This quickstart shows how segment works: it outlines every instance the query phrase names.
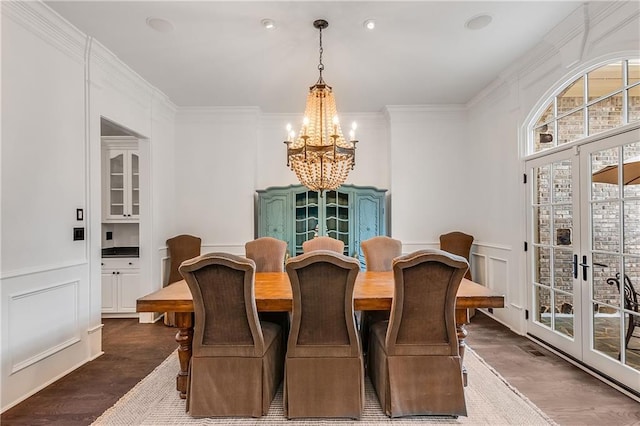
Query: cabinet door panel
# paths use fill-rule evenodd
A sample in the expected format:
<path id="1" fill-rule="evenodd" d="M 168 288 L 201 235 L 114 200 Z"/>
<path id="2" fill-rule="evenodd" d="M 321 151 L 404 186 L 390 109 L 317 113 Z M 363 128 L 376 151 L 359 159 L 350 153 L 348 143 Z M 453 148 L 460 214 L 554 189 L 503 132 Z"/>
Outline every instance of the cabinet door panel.
<path id="1" fill-rule="evenodd" d="M 102 308 L 102 312 L 116 312 L 116 281 L 115 276 L 112 272 L 102 273 L 101 282 L 101 294 L 102 300 L 101 304 Z"/>
<path id="2" fill-rule="evenodd" d="M 121 271 L 119 275 L 119 312 L 136 312 L 136 300 L 139 296 L 139 273 L 130 273 Z"/>

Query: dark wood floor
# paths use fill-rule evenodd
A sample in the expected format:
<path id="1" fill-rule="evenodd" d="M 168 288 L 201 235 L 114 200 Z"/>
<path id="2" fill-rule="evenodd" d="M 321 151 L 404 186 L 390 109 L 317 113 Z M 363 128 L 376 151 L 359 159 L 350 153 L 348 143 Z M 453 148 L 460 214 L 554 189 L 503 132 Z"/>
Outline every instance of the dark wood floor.
<path id="1" fill-rule="evenodd" d="M 640 404 L 525 338 L 512 333 L 505 327 L 479 312 L 469 326 L 468 344 L 511 383 L 558 423 L 564 425 L 640 425 Z M 134 319 L 105 319 L 103 334 L 104 355 L 80 368 L 28 399 L 2 414 L 0 422 L 4 425 L 88 425 L 114 403 L 176 348 L 174 337 L 176 330 L 160 324 L 139 324 Z"/>

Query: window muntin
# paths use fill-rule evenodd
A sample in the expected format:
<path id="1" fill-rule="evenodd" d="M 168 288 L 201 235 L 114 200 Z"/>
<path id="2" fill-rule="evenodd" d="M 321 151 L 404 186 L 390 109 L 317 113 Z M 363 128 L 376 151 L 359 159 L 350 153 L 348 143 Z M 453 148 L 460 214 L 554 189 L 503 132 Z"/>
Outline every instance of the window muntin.
<path id="1" fill-rule="evenodd" d="M 640 59 L 628 59 L 608 63 L 585 73 L 563 87 L 547 104 L 531 129 L 531 138 L 530 153 L 535 153 L 579 140 L 585 137 L 628 124 L 640 120 Z"/>

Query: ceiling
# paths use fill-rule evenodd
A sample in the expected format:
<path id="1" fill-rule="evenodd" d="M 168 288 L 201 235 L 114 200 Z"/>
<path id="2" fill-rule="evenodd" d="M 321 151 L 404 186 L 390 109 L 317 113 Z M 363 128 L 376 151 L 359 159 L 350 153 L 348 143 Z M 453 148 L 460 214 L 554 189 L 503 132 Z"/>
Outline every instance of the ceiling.
<path id="1" fill-rule="evenodd" d="M 177 106 L 256 106 L 267 112 L 301 112 L 304 108 L 307 89 L 318 79 L 319 34 L 312 24 L 315 19 L 326 19 L 330 25 L 323 32 L 324 79 L 334 89 L 339 112 L 376 112 L 388 105 L 441 104 L 465 104 L 494 80 L 506 67 L 540 42 L 545 34 L 581 5 L 578 1 L 412 1 L 406 2 L 384 1 L 308 1 L 286 2 L 258 1 L 56 1 L 45 2 L 82 31 L 98 40 L 141 76 L 168 96 Z M 465 27 L 465 21 L 482 14 L 490 15 L 492 20 L 486 28 L 472 30 Z M 158 32 L 145 23 L 149 17 L 167 19 L 174 25 L 171 32 Z M 363 21 L 374 18 L 377 26 L 373 31 L 364 29 Z M 266 18 L 274 20 L 276 27 L 268 31 L 260 22 Z"/>

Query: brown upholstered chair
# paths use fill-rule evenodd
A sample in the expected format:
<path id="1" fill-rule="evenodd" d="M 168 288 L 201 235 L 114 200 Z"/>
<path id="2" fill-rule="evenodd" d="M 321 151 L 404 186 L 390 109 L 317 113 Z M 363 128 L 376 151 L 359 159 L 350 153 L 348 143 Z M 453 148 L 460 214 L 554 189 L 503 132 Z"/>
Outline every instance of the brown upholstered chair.
<path id="1" fill-rule="evenodd" d="M 390 320 L 373 324 L 371 328 L 368 364 L 368 372 L 383 409 L 388 416 L 395 417 L 413 415 L 466 415 L 462 368 L 455 322 L 455 307 L 457 291 L 469 263 L 465 259 L 440 250 L 423 250 L 394 259 L 393 268 L 395 285 Z"/>
<path id="2" fill-rule="evenodd" d="M 320 236 L 304 242 L 303 241 L 302 248 L 304 253 L 308 253 L 315 250 L 330 250 L 338 253 L 343 254 L 344 250 L 344 242 L 327 236 Z"/>
<path id="3" fill-rule="evenodd" d="M 194 417 L 231 416 L 247 416 L 258 417 L 267 413 L 283 376 L 284 348 L 280 327 L 275 324 L 258 320 L 254 291 L 255 264 L 252 260 L 226 253 L 209 253 L 183 263 L 179 269 L 186 280 L 193 297 L 195 319 L 186 406 L 187 411 Z"/>
<path id="4" fill-rule="evenodd" d="M 364 366 L 353 311 L 353 294 L 356 278 L 359 271 L 359 262 L 355 259 L 327 250 L 318 250 L 291 258 L 285 266 L 290 279 L 293 295 L 292 321 L 285 364 L 284 405 L 285 413 L 288 418 L 315 417 L 339 417 L 360 418 L 364 404 Z"/>
<path id="5" fill-rule="evenodd" d="M 440 235 L 440 249 L 465 258 L 470 263 L 470 251 L 474 240 L 474 236 L 457 231 L 456 231 Z M 468 269 L 465 275 L 465 278 L 472 280 L 471 269 Z"/>
<path id="6" fill-rule="evenodd" d="M 245 244 L 245 253 L 246 257 L 253 260 L 256 265 L 256 272 L 283 272 L 287 246 L 287 242 L 271 237 L 263 237 L 250 241 Z M 261 321 L 266 321 L 273 322 L 280 325 L 283 331 L 283 341 L 285 345 L 289 329 L 289 312 L 260 312 L 259 317 Z"/>
<path id="7" fill-rule="evenodd" d="M 377 236 L 361 242 L 361 247 L 364 253 L 366 268 L 367 271 L 392 271 L 392 260 L 396 257 L 402 256 L 402 241 L 385 236 Z"/>
<path id="8" fill-rule="evenodd" d="M 166 283 L 171 284 L 183 279 L 179 272 L 179 267 L 183 261 L 199 256 L 201 252 L 201 239 L 191 235 L 183 234 L 171 238 L 166 241 L 170 262 L 169 277 Z M 166 312 L 164 319 L 165 325 L 175 327 L 175 314 L 172 312 Z"/>
<path id="9" fill-rule="evenodd" d="M 361 247 L 364 254 L 366 267 L 366 271 L 391 271 L 393 259 L 402 255 L 402 241 L 385 236 L 377 236 L 361 242 Z M 389 319 L 389 311 L 363 311 L 361 317 L 361 323 L 360 328 L 361 332 L 363 349 L 366 354 L 368 350 L 369 327 L 375 322 Z"/>
<path id="10" fill-rule="evenodd" d="M 256 272 L 284 272 L 284 267 L 285 257 L 287 249 L 287 242 L 271 237 L 262 237 L 257 239 L 250 241 L 245 244 L 245 251 L 246 257 L 253 260 L 256 265 Z"/>

